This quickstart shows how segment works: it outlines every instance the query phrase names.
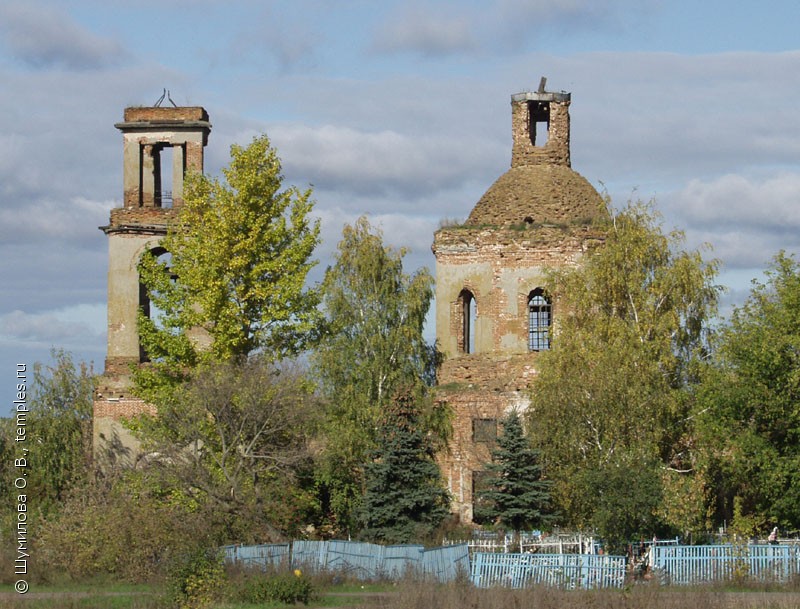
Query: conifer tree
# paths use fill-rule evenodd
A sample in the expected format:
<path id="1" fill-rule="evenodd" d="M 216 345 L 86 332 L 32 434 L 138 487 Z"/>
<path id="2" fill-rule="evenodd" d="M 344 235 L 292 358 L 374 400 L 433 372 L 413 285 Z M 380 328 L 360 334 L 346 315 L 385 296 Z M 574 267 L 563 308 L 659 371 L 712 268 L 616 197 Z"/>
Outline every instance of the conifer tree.
<path id="1" fill-rule="evenodd" d="M 539 452 L 531 446 L 524 433 L 519 415 L 514 410 L 502 422 L 502 432 L 497 440 L 497 446 L 492 452 L 492 462 L 485 467 L 490 477 L 485 481 L 488 488 L 480 493 L 480 498 L 487 502 L 484 512 L 484 516 L 516 531 L 540 527 L 547 524 L 551 518 L 550 507 L 550 482 L 542 478 L 542 470 L 539 460 Z"/>
<path id="2" fill-rule="evenodd" d="M 433 279 L 425 267 L 412 274 L 405 273 L 403 267 L 404 251 L 384 245 L 381 231 L 371 226 L 366 217 L 361 217 L 352 225 L 345 226 L 334 265 L 328 268 L 322 288 L 322 301 L 326 322 L 326 330 L 311 359 L 325 404 L 324 434 L 328 441 L 317 462 L 316 476 L 323 507 L 336 531 L 345 533 L 355 526 L 364 489 L 363 465 L 377 445 L 376 434 L 382 416 L 400 387 L 410 387 L 420 396 L 426 384 L 432 384 L 435 349 L 424 340 L 423 329 L 433 292 Z M 446 438 L 450 423 L 443 408 L 429 408 L 422 414 L 423 426 L 440 438 Z"/>
<path id="3" fill-rule="evenodd" d="M 392 403 L 388 406 L 378 429 L 378 447 L 372 452 L 372 461 L 365 466 L 366 491 L 361 508 L 362 537 L 374 541 L 388 543 L 404 543 L 423 538 L 435 530 L 448 514 L 449 498 L 442 481 L 439 469 L 434 459 L 434 448 L 428 436 L 424 434 L 420 424 L 420 410 L 410 389 L 400 389 Z"/>

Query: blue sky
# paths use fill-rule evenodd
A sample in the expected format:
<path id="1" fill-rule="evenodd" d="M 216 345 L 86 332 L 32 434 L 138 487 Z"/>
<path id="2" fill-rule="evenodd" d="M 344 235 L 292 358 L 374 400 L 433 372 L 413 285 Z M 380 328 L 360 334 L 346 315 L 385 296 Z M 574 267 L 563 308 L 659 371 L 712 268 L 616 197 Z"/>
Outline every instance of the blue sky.
<path id="1" fill-rule="evenodd" d="M 0 389 L 9 397 L 14 364 L 46 359 L 50 347 L 64 347 L 101 370 L 105 352 L 107 245 L 100 227 L 121 199 L 121 137 L 113 126 L 127 105 L 153 104 L 166 86 L 177 103 L 206 106 L 213 125 L 205 169 L 214 174 L 226 162 L 230 143 L 247 143 L 256 133 L 267 132 L 282 156 L 287 183 L 313 185 L 324 236 L 317 278 L 328 263 L 344 223 L 366 214 L 383 228 L 389 243 L 410 248 L 407 267 L 432 266 L 431 237 L 442 218 L 462 218 L 510 162 L 510 94 L 536 88 L 541 76 L 548 76 L 548 89 L 572 91 L 572 167 L 618 200 L 655 197 L 668 226 L 684 229 L 690 247 L 709 242 L 724 265 L 720 282 L 730 287 L 725 306 L 743 301 L 750 284 L 779 249 L 800 252 L 800 76 L 800 4 L 795 1 L 520 0 L 415 2 L 360 0 L 229 1 L 205 0 L 10 0 L 0 3 L 0 301 Z"/>

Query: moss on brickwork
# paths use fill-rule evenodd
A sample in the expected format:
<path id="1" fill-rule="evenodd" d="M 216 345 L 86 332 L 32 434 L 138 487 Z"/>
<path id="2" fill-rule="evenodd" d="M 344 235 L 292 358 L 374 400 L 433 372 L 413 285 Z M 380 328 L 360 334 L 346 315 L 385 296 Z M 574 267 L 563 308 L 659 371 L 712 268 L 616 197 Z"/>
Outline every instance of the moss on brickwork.
<path id="1" fill-rule="evenodd" d="M 499 226 L 508 226 L 526 224 L 541 224 L 570 225 L 578 219 L 588 223 L 601 216 L 605 209 L 601 196 L 583 176 L 564 165 L 526 165 L 512 168 L 504 174 L 488 189 L 475 206 L 466 222 L 470 226 L 490 225 Z"/>

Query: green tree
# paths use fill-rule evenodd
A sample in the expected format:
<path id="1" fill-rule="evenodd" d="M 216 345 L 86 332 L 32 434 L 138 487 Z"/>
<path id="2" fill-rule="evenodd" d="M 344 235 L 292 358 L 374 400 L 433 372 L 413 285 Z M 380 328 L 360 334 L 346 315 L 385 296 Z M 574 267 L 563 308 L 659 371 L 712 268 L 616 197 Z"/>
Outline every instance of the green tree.
<path id="1" fill-rule="evenodd" d="M 28 434 L 25 446 L 29 449 L 28 459 L 30 464 L 27 491 L 33 507 L 43 514 L 59 509 L 67 491 L 74 485 L 85 479 L 91 469 L 91 432 L 93 405 L 94 376 L 90 365 L 75 362 L 71 354 L 63 350 L 52 349 L 52 364 L 46 365 L 38 362 L 34 364 L 32 389 L 29 401 L 30 414 L 27 423 Z"/>
<path id="2" fill-rule="evenodd" d="M 140 264 L 141 281 L 149 293 L 152 315 L 139 314 L 140 339 L 151 363 L 134 371 L 136 393 L 156 406 L 157 415 L 128 422 L 151 455 L 151 474 L 162 488 L 174 487 L 184 501 L 196 503 L 209 514 L 209 521 L 227 539 L 275 538 L 291 529 L 295 518 L 304 520 L 313 499 L 295 483 L 304 459 L 310 388 L 303 378 L 279 365 L 304 351 L 317 339 L 320 319 L 318 292 L 305 287 L 314 249 L 319 241 L 319 222 L 311 219 L 311 191 L 284 185 L 280 161 L 267 136 L 259 136 L 246 147 L 231 145 L 231 160 L 221 180 L 194 173 L 186 176 L 183 201 L 159 246 L 170 256 L 144 255 Z"/>
<path id="3" fill-rule="evenodd" d="M 740 518 L 748 516 L 789 529 L 800 527 L 800 359 L 800 264 L 792 257 L 780 252 L 766 272 L 766 283 L 755 282 L 745 305 L 734 310 L 731 320 L 722 330 L 714 364 L 703 386 L 702 399 L 706 408 L 701 419 L 704 440 L 714 472 L 718 520 L 730 522 L 737 504 Z"/>
<path id="4" fill-rule="evenodd" d="M 502 422 L 502 432 L 497 439 L 497 444 L 492 453 L 492 462 L 484 466 L 488 476 L 485 482 L 487 489 L 481 492 L 481 499 L 487 502 L 481 516 L 516 531 L 542 527 L 551 522 L 550 494 L 551 482 L 543 479 L 539 451 L 533 448 L 524 433 L 520 416 L 513 410 Z"/>
<path id="5" fill-rule="evenodd" d="M 35 535 L 37 564 L 34 575 L 43 579 L 53 576 L 59 579 L 68 576 L 75 580 L 112 576 L 119 581 L 150 582 L 163 576 L 173 562 L 183 554 L 198 547 L 216 547 L 220 542 L 209 523 L 207 515 L 192 503 L 176 501 L 175 492 L 164 492 L 149 480 L 153 475 L 149 470 L 112 470 L 103 474 L 96 472 L 72 487 L 66 494 L 60 512 L 43 520 Z"/>
<path id="6" fill-rule="evenodd" d="M 555 481 L 554 495 L 570 525 L 590 525 L 598 503 L 584 500 L 598 490 L 586 472 L 656 470 L 645 474 L 614 476 L 620 485 L 604 491 L 641 496 L 652 492 L 651 483 L 662 476 L 696 476 L 693 393 L 701 361 L 707 354 L 709 324 L 715 313 L 720 288 L 714 284 L 718 263 L 704 261 L 700 252 L 682 250 L 683 235 L 679 232 L 664 233 L 652 205 L 637 202 L 615 213 L 609 206 L 604 243 L 586 255 L 579 267 L 555 271 L 549 279 L 558 317 L 552 351 L 542 353 L 537 362 L 539 375 L 534 386 L 529 428 L 537 446 L 541 448 L 547 475 Z M 690 495 L 665 498 L 680 503 L 698 500 Z"/>
<path id="7" fill-rule="evenodd" d="M 159 316 L 139 315 L 139 328 L 142 344 L 153 364 L 136 372 L 137 390 L 141 396 L 156 403 L 159 391 L 183 379 L 185 371 L 204 361 L 243 360 L 256 351 L 275 361 L 298 354 L 316 338 L 318 296 L 304 286 L 308 272 L 315 263 L 310 257 L 319 240 L 319 222 L 309 218 L 313 203 L 310 190 L 301 191 L 294 187 L 284 188 L 280 161 L 268 138 L 263 134 L 246 147 L 231 145 L 231 163 L 223 171 L 225 182 L 199 174 L 187 174 L 184 190 L 184 200 L 161 245 L 171 256 L 169 260 L 158 259 L 153 253 L 144 256 L 140 265 L 141 279 Z"/>
<path id="8" fill-rule="evenodd" d="M 360 512 L 363 538 L 386 543 L 405 543 L 427 537 L 440 525 L 448 513 L 449 498 L 443 484 L 438 466 L 435 461 L 433 444 L 422 428 L 421 415 L 412 390 L 401 388 L 394 399 L 386 409 L 378 429 L 377 447 L 371 454 L 372 459 L 365 467 L 366 490 Z"/>
<path id="9" fill-rule="evenodd" d="M 659 463 L 641 462 L 637 455 L 621 455 L 615 459 L 604 463 L 597 467 L 575 472 L 576 486 L 585 493 L 578 499 L 586 515 L 583 524 L 595 532 L 604 541 L 607 552 L 625 555 L 629 542 L 644 538 L 649 539 L 665 530 L 660 511 L 666 497 L 663 488 Z"/>
<path id="10" fill-rule="evenodd" d="M 221 532 L 222 541 L 263 541 L 296 534 L 315 517 L 314 495 L 299 483 L 309 466 L 308 438 L 315 425 L 310 384 L 298 370 L 253 358 L 246 363 L 224 362 L 203 364 L 193 371 L 192 376 L 160 403 L 157 416 L 142 416 L 138 422 L 145 449 L 157 456 L 150 465 L 152 475 L 160 477 L 161 488 L 171 488 L 185 500 L 201 506 L 208 512 L 208 525 Z"/>
<path id="11" fill-rule="evenodd" d="M 339 529 L 351 527 L 363 489 L 363 465 L 375 444 L 375 431 L 381 416 L 398 386 L 411 386 L 417 398 L 421 398 L 423 386 L 433 378 L 432 370 L 436 361 L 435 352 L 423 339 L 424 321 L 433 295 L 431 274 L 425 268 L 410 276 L 403 272 L 402 259 L 405 253 L 384 246 L 380 232 L 372 228 L 364 216 L 352 226 L 345 226 L 334 265 L 327 270 L 323 286 L 323 305 L 328 329 L 312 359 L 321 390 L 326 400 L 325 435 L 328 439 L 324 453 L 319 461 L 318 477 L 323 501 Z M 446 437 L 447 419 L 441 409 L 426 408 L 424 416 L 426 427 L 437 428 L 439 437 Z"/>

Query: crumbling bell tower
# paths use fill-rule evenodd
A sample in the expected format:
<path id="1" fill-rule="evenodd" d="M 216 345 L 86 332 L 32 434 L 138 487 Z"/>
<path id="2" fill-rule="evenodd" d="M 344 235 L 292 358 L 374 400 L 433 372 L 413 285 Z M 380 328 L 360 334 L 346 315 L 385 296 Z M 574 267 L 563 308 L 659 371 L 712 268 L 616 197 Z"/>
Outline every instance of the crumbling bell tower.
<path id="1" fill-rule="evenodd" d="M 107 447 L 131 463 L 137 456 L 137 444 L 121 423 L 121 419 L 152 410 L 150 406 L 130 395 L 131 380 L 130 376 L 131 366 L 143 363 L 147 359 L 141 348 L 137 328 L 137 314 L 141 307 L 149 314 L 149 299 L 140 283 L 137 267 L 141 257 L 147 250 L 162 254 L 159 244 L 175 211 L 182 204 L 184 175 L 189 170 L 203 172 L 203 151 L 211 128 L 207 112 L 201 107 L 130 107 L 125 109 L 123 121 L 114 126 L 123 133 L 123 207 L 111 209 L 109 226 L 100 227 L 108 237 L 109 248 L 107 353 L 104 373 L 99 382 L 94 401 L 93 430 L 93 443 L 95 454 Z"/>
<path id="2" fill-rule="evenodd" d="M 444 227 L 435 233 L 432 249 L 436 258 L 436 340 L 445 357 L 439 376 L 438 399 L 449 404 L 454 410 L 454 433 L 448 453 L 440 455 L 440 463 L 454 501 L 453 508 L 464 522 L 480 521 L 480 504 L 476 494 L 481 490 L 485 463 L 489 462 L 501 419 L 511 409 L 526 410 L 539 352 L 548 350 L 557 338 L 559 303 L 552 301 L 546 282 L 547 269 L 577 264 L 590 244 L 603 238 L 593 223 L 604 211 L 602 199 L 588 181 L 570 168 L 570 93 L 544 91 L 544 80 L 538 91 L 511 96 L 512 142 L 511 168 L 498 179 L 479 200 L 463 225 Z"/>

